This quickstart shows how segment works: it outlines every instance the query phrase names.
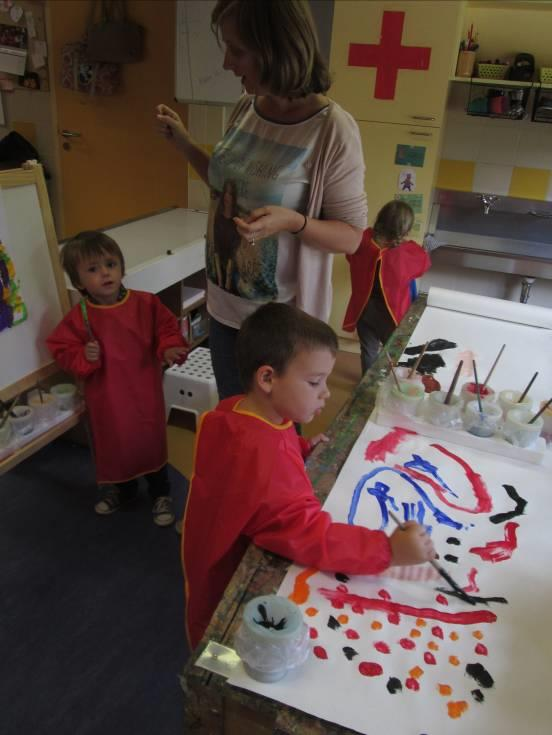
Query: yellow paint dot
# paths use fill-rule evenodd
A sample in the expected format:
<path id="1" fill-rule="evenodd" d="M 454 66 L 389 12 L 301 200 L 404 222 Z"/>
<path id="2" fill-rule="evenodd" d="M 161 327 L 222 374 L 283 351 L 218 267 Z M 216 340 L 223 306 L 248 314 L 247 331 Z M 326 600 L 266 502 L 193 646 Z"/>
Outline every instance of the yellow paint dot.
<path id="1" fill-rule="evenodd" d="M 426 621 L 422 618 L 418 618 L 416 621 L 416 625 L 419 627 L 424 627 L 427 625 Z"/>
<path id="2" fill-rule="evenodd" d="M 450 633 L 450 639 L 454 641 L 458 640 L 459 636 L 456 632 L 455 632 L 454 631 Z"/>
<path id="3" fill-rule="evenodd" d="M 414 628 L 410 630 L 410 637 L 417 637 L 421 636 L 421 632 L 418 629 Z"/>
<path id="4" fill-rule="evenodd" d="M 378 630 L 382 628 L 382 624 L 378 621 L 373 621 L 371 625 L 371 628 L 374 630 Z"/>
<path id="5" fill-rule="evenodd" d="M 479 640 L 483 639 L 483 633 L 479 630 L 477 630 L 472 633 L 473 637 L 474 637 Z"/>
<path id="6" fill-rule="evenodd" d="M 449 658 L 449 662 L 454 666 L 458 666 L 460 662 L 458 658 L 455 656 L 450 656 Z"/>
<path id="7" fill-rule="evenodd" d="M 437 686 L 439 693 L 443 696 L 450 696 L 452 693 L 452 688 L 450 685 L 442 684 L 438 684 Z"/>
<path id="8" fill-rule="evenodd" d="M 414 666 L 409 672 L 410 676 L 415 679 L 419 679 L 423 674 L 423 670 L 418 666 Z"/>
<path id="9" fill-rule="evenodd" d="M 318 610 L 316 608 L 310 607 L 305 610 L 305 614 L 310 617 L 312 617 L 318 614 Z"/>
<path id="10" fill-rule="evenodd" d="M 434 651 L 438 651 L 439 649 L 439 648 L 438 644 L 433 641 L 430 641 L 428 644 L 428 648 Z"/>
<path id="11" fill-rule="evenodd" d="M 338 621 L 343 625 L 347 623 L 348 623 L 349 619 L 348 615 L 343 614 L 337 617 Z"/>
<path id="12" fill-rule="evenodd" d="M 458 701 L 456 702 L 451 702 L 447 703 L 448 715 L 452 718 L 456 719 L 462 716 L 463 713 L 468 709 L 468 705 L 466 701 Z"/>

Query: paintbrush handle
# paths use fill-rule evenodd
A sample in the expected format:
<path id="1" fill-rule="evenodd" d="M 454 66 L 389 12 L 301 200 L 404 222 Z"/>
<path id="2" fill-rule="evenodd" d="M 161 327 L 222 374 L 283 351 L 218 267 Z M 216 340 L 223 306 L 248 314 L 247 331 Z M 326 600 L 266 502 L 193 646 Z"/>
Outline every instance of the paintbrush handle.
<path id="1" fill-rule="evenodd" d="M 531 387 L 533 383 L 538 375 L 538 371 L 534 373 L 534 374 L 527 386 L 520 396 L 520 397 L 517 402 L 517 403 L 521 403 L 523 401 Z"/>
<path id="2" fill-rule="evenodd" d="M 463 360 L 460 360 L 454 375 L 453 380 L 444 401 L 444 405 L 449 405 L 451 399 L 455 389 L 463 364 Z"/>
<path id="3" fill-rule="evenodd" d="M 550 399 L 549 399 L 547 403 L 543 405 L 539 411 L 535 414 L 527 424 L 531 424 L 544 413 L 544 412 L 552 403 L 552 398 Z"/>
<path id="4" fill-rule="evenodd" d="M 385 353 L 390 369 L 392 375 L 396 385 L 398 391 L 401 393 L 401 389 L 400 384 L 397 378 L 392 361 L 387 351 L 385 351 Z"/>
<path id="5" fill-rule="evenodd" d="M 504 350 L 506 345 L 504 344 L 503 344 L 485 380 L 483 384 L 482 389 L 484 390 L 487 385 L 496 366 Z"/>
<path id="6" fill-rule="evenodd" d="M 473 360 L 472 363 L 476 388 L 476 393 L 478 404 L 479 412 L 482 413 L 482 405 L 481 401 L 480 388 L 478 380 L 476 365 L 475 360 Z"/>
<path id="7" fill-rule="evenodd" d="M 412 378 L 416 371 L 429 345 L 429 341 L 426 342 L 408 374 L 408 379 Z"/>

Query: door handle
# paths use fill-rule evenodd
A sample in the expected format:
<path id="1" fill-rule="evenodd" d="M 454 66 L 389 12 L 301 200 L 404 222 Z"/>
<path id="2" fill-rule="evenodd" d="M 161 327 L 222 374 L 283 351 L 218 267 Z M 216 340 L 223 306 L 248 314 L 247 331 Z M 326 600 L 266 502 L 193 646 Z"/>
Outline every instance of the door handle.
<path id="1" fill-rule="evenodd" d="M 433 134 L 432 133 L 424 132 L 413 131 L 409 131 L 411 135 L 425 137 L 432 137 Z"/>
<path id="2" fill-rule="evenodd" d="M 64 129 L 62 129 L 60 135 L 66 138 L 75 138 L 82 137 L 81 133 L 77 131 L 73 131 Z"/>
<path id="3" fill-rule="evenodd" d="M 417 115 L 411 115 L 410 118 L 416 120 L 431 121 L 435 121 L 436 117 L 431 116 Z"/>

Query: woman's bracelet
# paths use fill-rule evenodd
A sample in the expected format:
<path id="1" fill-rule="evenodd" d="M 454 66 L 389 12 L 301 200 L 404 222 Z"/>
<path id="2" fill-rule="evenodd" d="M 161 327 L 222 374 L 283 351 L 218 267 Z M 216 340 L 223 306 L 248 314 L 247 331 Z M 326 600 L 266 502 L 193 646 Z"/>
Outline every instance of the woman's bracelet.
<path id="1" fill-rule="evenodd" d="M 303 214 L 304 220 L 303 224 L 298 230 L 294 231 L 290 231 L 290 234 L 295 235 L 299 234 L 306 228 L 308 217 L 307 219 L 307 215 Z"/>

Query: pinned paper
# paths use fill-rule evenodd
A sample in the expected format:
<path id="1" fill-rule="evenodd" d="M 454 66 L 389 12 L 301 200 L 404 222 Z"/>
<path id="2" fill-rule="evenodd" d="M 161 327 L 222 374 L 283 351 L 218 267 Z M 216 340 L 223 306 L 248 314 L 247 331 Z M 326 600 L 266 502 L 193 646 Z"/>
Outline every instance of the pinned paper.
<path id="1" fill-rule="evenodd" d="M 22 7 L 18 5 L 13 5 L 10 10 L 10 17 L 14 23 L 18 23 L 22 17 L 24 12 Z"/>
<path id="2" fill-rule="evenodd" d="M 411 192 L 415 191 L 416 185 L 416 172 L 411 169 L 404 169 L 400 171 L 399 176 L 398 188 L 399 192 Z"/>
<path id="3" fill-rule="evenodd" d="M 416 214 L 421 214 L 423 209 L 423 194 L 418 194 L 400 193 L 395 196 L 395 200 L 403 201 L 409 205 Z"/>
<path id="4" fill-rule="evenodd" d="M 426 148 L 423 146 L 413 146 L 401 144 L 396 146 L 395 165 L 408 166 L 423 167 L 425 158 Z"/>
<path id="5" fill-rule="evenodd" d="M 29 38 L 36 38 L 36 30 L 33 13 L 28 9 L 25 13 L 26 24 Z"/>

